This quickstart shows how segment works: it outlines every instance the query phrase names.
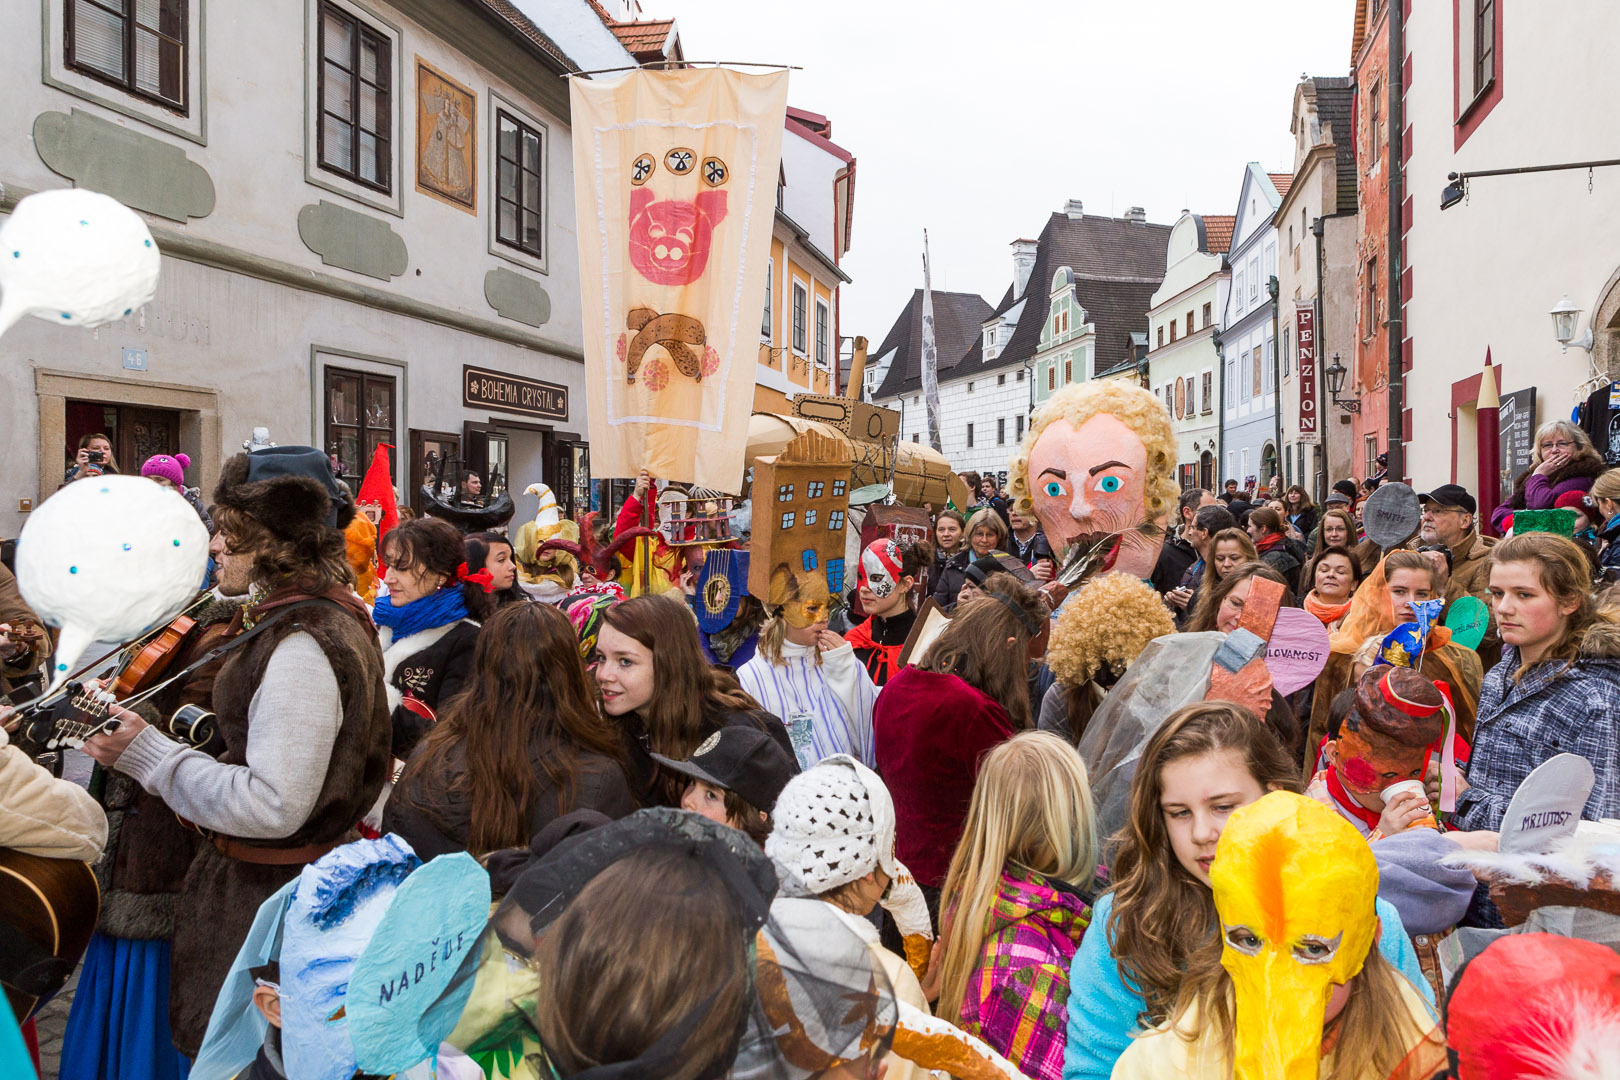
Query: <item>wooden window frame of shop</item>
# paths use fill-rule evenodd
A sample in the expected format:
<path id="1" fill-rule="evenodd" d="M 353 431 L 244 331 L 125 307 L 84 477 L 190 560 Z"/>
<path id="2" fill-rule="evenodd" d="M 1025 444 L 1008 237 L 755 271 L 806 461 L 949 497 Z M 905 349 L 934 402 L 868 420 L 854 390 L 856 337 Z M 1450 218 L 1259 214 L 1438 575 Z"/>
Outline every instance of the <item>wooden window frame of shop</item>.
<path id="1" fill-rule="evenodd" d="M 111 401 L 120 405 L 174 410 L 183 414 L 179 434 L 179 448 L 197 462 L 199 484 L 206 497 L 212 493 L 223 461 L 218 392 L 180 384 L 93 376 L 82 373 L 40 368 L 35 370 L 35 392 L 38 408 L 38 503 L 56 491 L 62 480 L 62 453 L 66 429 L 66 401 L 71 400 Z"/>
<path id="2" fill-rule="evenodd" d="M 577 432 L 560 430 L 551 424 L 513 419 L 503 414 L 487 413 L 482 421 L 469 420 L 464 423 L 462 440 L 465 453 L 466 435 L 472 430 L 495 431 L 502 434 L 518 431 L 541 434 L 544 446 L 543 459 L 557 449 L 559 444 L 571 447 L 585 447 L 588 455 L 588 442 L 585 436 Z M 587 494 L 587 506 L 583 509 L 573 505 L 574 491 L 561 492 L 543 472 L 540 481 L 553 488 L 553 493 L 564 512 L 563 516 L 571 520 L 589 510 Z M 603 516 L 611 521 L 621 504 L 608 506 L 613 503 L 611 495 L 605 501 Z M 507 489 L 515 497 L 524 489 L 514 488 L 512 476 L 505 477 Z"/>
<path id="3" fill-rule="evenodd" d="M 310 347 L 310 411 L 309 444 L 325 450 L 324 441 L 327 425 L 324 370 L 329 365 L 347 371 L 394 378 L 396 382 L 395 410 L 393 424 L 395 447 L 393 485 L 400 505 L 408 505 L 408 493 L 401 484 L 400 463 L 409 449 L 398 442 L 402 436 L 407 438 L 411 429 L 410 402 L 411 377 L 409 363 L 398 359 L 312 343 Z M 360 468 L 369 468 L 369 458 Z M 407 475 L 403 483 L 410 483 Z"/>
<path id="4" fill-rule="evenodd" d="M 1478 28 L 1477 23 L 1478 0 L 1453 0 L 1454 151 L 1459 150 L 1503 98 L 1503 25 L 1502 0 L 1493 0 L 1491 13 L 1493 29 L 1491 78 L 1476 91 L 1474 87 Z M 1463 45 L 1467 45 L 1466 64 Z M 1463 93 L 1466 84 L 1470 92 Z M 1464 37 L 1465 16 L 1467 33 Z"/>
<path id="5" fill-rule="evenodd" d="M 335 431 L 339 428 L 355 429 L 357 433 L 355 472 L 339 478 L 363 480 L 374 458 L 375 447 L 369 444 L 368 433 L 384 429 L 374 428 L 366 422 L 367 395 L 368 384 L 386 382 L 390 391 L 390 413 L 387 428 L 388 436 L 377 444 L 394 448 L 390 468 L 391 477 L 400 471 L 400 447 L 398 418 L 400 401 L 400 378 L 394 374 L 328 364 L 322 368 L 321 398 L 323 405 L 321 440 L 317 445 L 330 456 L 335 456 L 335 449 L 340 444 Z M 329 408 L 331 384 L 334 377 L 358 379 L 359 389 L 354 422 L 334 420 Z"/>

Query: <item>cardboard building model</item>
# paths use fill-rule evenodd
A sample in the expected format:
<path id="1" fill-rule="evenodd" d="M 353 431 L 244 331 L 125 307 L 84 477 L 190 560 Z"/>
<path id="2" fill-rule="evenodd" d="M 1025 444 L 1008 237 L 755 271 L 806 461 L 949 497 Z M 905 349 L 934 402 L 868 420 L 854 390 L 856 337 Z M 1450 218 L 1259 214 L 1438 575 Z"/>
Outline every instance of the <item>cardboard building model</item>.
<path id="1" fill-rule="evenodd" d="M 752 491 L 752 526 L 747 590 L 772 608 L 786 601 L 782 572 L 803 584 L 819 577 L 829 594 L 836 596 L 845 588 L 845 544 L 852 457 L 848 441 L 808 430 L 787 444 L 779 454 L 757 460 Z"/>

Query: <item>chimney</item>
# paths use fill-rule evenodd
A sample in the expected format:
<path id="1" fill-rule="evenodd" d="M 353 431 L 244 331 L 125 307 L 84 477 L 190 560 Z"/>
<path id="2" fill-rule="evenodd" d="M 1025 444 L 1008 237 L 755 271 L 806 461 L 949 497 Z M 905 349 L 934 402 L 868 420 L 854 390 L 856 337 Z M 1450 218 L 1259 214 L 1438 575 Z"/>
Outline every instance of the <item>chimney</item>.
<path id="1" fill-rule="evenodd" d="M 1013 254 L 1014 286 L 1013 296 L 1023 296 L 1035 264 L 1038 248 L 1037 240 L 1019 239 L 1012 242 Z"/>
<path id="2" fill-rule="evenodd" d="M 1064 205 L 1064 213 L 1071 220 L 1080 220 L 1083 216 L 1083 204 L 1082 200 L 1075 198 L 1069 198 Z"/>
<path id="3" fill-rule="evenodd" d="M 1141 224 L 1145 224 L 1147 219 L 1145 209 L 1139 206 L 1132 206 L 1126 212 L 1124 216 L 1124 220 L 1135 223 Z"/>

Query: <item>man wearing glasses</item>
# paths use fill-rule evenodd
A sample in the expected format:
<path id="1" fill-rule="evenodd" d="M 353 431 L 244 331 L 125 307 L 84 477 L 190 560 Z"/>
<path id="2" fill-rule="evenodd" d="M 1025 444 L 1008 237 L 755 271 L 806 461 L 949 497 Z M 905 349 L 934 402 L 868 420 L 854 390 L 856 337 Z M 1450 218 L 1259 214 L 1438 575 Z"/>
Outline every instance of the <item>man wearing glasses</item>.
<path id="1" fill-rule="evenodd" d="M 1476 528 L 1477 503 L 1474 497 L 1461 485 L 1445 484 L 1418 496 L 1422 509 L 1420 550 L 1443 546 L 1450 554 L 1450 571 L 1444 594 L 1448 605 L 1465 595 L 1473 595 L 1488 603 L 1488 578 L 1485 572 L 1485 563 L 1495 539 L 1481 535 Z M 1493 626 L 1477 649 L 1487 669 L 1500 658 L 1500 643 Z"/>

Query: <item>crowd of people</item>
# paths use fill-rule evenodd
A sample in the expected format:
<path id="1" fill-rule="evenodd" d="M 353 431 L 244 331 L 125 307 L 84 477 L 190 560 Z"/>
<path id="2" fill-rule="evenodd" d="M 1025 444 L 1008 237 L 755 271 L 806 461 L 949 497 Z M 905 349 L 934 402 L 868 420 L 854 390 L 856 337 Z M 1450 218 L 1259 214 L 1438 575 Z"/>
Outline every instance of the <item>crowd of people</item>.
<path id="1" fill-rule="evenodd" d="M 1547 1072 L 1490 1072 L 1508 1053 L 1464 1006 L 1506 954 L 1457 928 L 1504 929 L 1488 871 L 1458 865 L 1457 855 L 1495 851 L 1511 798 L 1534 769 L 1559 753 L 1585 758 L 1595 777 L 1584 819 L 1620 818 L 1620 609 L 1606 589 L 1620 558 L 1620 481 L 1578 426 L 1556 421 L 1538 431 L 1533 464 L 1489 523 L 1457 483 L 1417 494 L 1422 513 L 1407 539 L 1384 546 L 1365 535 L 1362 510 L 1381 479 L 1337 482 L 1319 507 L 1302 485 L 1184 490 L 1164 521 L 1152 574 L 1078 575 L 1073 541 L 1049 536 L 1019 485 L 965 473 L 972 504 L 931 509 L 931 540 L 881 537 L 862 548 L 845 596 L 793 589 L 771 605 L 747 596 L 720 630 L 702 629 L 704 552 L 637 529 L 657 482 L 643 475 L 613 527 L 587 519 L 570 541 L 463 531 L 437 517 L 403 519 L 370 550 L 349 543 L 355 500 L 317 449 L 278 446 L 229 458 L 209 499 L 184 484 L 185 456 L 154 456 L 139 473 L 187 498 L 212 534 L 210 569 L 171 669 L 182 676 L 82 745 L 96 766 L 87 788 L 31 762 L 13 713 L 0 740 L 0 849 L 94 864 L 103 901 L 73 999 L 59 1075 L 77 1080 L 175 1080 L 218 1060 L 237 994 L 264 1030 L 240 1076 L 298 1078 L 297 974 L 260 915 L 321 880 L 354 845 L 399 838 L 422 863 L 465 853 L 488 872 L 495 905 L 486 946 L 469 953 L 466 994 L 438 1036 L 437 1075 L 508 1077 L 920 1076 L 1077 1078 L 1559 1076 L 1573 1036 L 1556 1025 L 1544 1035 Z M 1328 643 L 1320 670 L 1298 688 L 1220 689 L 1253 667 L 1257 611 L 1303 610 Z M 1613 968 L 1570 938 L 1521 972 L 1514 1007 L 1533 1020 L 1579 991 L 1620 1016 Z M 50 636 L 0 569 L 0 662 L 16 705 L 51 656 Z M 66 481 L 117 472 L 109 440 L 86 437 Z M 184 704 L 207 707 L 218 733 L 197 745 L 166 720 Z M 1472 641 L 1438 615 L 1471 597 L 1489 621 Z M 949 618 L 924 641 L 925 607 Z"/>

